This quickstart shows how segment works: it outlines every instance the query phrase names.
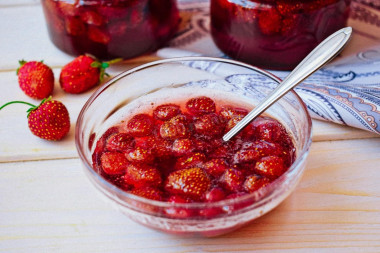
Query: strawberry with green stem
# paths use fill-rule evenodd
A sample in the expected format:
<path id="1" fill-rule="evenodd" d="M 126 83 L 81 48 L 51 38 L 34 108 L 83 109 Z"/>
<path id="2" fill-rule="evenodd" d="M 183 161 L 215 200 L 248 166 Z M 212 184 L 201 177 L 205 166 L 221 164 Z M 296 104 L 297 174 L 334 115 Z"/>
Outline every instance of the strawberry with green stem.
<path id="1" fill-rule="evenodd" d="M 63 67 L 61 71 L 59 81 L 61 86 L 63 90 L 69 93 L 76 94 L 84 92 L 90 89 L 103 81 L 104 76 L 110 76 L 104 70 L 112 64 L 123 60 L 119 58 L 106 62 L 101 62 L 91 56 L 87 55 L 80 55 L 70 62 Z"/>
<path id="2" fill-rule="evenodd" d="M 52 94 L 54 87 L 54 75 L 52 69 L 41 61 L 30 61 L 28 62 L 24 60 L 19 61 L 20 66 L 17 70 L 18 82 L 21 89 L 26 95 L 32 98 L 37 99 L 42 99 L 47 97 Z"/>
<path id="3" fill-rule="evenodd" d="M 68 111 L 64 104 L 56 100 L 52 100 L 50 96 L 48 99 L 43 99 L 39 105 L 37 106 L 27 102 L 21 101 L 12 101 L 5 104 L 0 107 L 0 111 L 1 110 L 8 105 L 17 103 L 29 105 L 31 107 L 27 110 L 28 126 L 31 132 L 38 137 L 43 139 L 56 141 L 61 139 L 67 135 L 70 129 L 70 120 Z"/>

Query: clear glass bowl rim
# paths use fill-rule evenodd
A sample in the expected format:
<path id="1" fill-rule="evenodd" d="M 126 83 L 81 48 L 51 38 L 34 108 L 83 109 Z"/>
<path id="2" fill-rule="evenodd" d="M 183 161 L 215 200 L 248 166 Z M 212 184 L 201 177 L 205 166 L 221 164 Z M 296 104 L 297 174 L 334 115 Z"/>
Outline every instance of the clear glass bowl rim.
<path id="1" fill-rule="evenodd" d="M 98 96 L 110 86 L 122 78 L 135 72 L 158 65 L 168 63 L 186 61 L 208 61 L 225 63 L 247 68 L 265 76 L 273 80 L 279 84 L 282 80 L 276 76 L 269 72 L 249 64 L 234 60 L 214 57 L 198 56 L 189 56 L 185 57 L 176 57 L 149 62 L 122 72 L 111 79 L 97 89 L 86 102 L 79 113 L 75 130 L 75 145 L 80 158 L 87 172 L 96 179 L 104 186 L 124 198 L 161 208 L 183 208 L 188 209 L 211 208 L 220 208 L 227 205 L 231 205 L 257 198 L 258 194 L 262 197 L 255 201 L 250 207 L 259 206 L 270 198 L 276 187 L 276 183 L 290 174 L 295 173 L 302 161 L 306 159 L 312 140 L 312 121 L 305 104 L 296 92 L 292 90 L 288 93 L 292 93 L 300 104 L 307 121 L 306 138 L 306 142 L 302 150 L 298 150 L 298 156 L 294 162 L 287 171 L 268 186 L 255 192 L 246 194 L 233 199 L 229 199 L 213 202 L 176 203 L 153 200 L 141 197 L 127 192 L 117 187 L 102 177 L 92 169 L 91 162 L 86 157 L 81 148 L 80 137 L 80 129 L 82 125 L 82 120 L 87 109 Z M 121 200 L 117 200 L 118 204 L 123 204 Z M 107 192 L 102 189 L 102 192 L 108 196 Z"/>

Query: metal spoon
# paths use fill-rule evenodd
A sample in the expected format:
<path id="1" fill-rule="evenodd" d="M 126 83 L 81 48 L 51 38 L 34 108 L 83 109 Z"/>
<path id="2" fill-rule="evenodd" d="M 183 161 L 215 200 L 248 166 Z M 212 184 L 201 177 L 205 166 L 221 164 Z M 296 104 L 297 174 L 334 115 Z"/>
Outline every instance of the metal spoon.
<path id="1" fill-rule="evenodd" d="M 331 35 L 319 44 L 276 88 L 261 102 L 248 114 L 240 121 L 228 132 L 223 136 L 223 140 L 227 141 L 239 132 L 243 128 L 288 92 L 294 87 L 300 83 L 336 56 L 343 48 L 347 43 L 352 33 L 352 27 L 346 27 L 339 30 Z"/>

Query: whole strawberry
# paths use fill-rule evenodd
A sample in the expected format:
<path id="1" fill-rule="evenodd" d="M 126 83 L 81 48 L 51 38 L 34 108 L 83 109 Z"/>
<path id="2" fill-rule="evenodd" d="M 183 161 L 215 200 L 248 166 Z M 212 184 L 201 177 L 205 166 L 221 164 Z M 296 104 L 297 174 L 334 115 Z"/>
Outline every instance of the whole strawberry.
<path id="1" fill-rule="evenodd" d="M 72 61 L 67 64 L 62 68 L 59 81 L 61 86 L 63 90 L 69 93 L 76 94 L 84 92 L 90 89 L 95 86 L 103 80 L 104 75 L 108 75 L 104 70 L 109 67 L 109 65 L 120 60 L 121 59 L 116 59 L 112 61 L 106 62 L 101 62 L 90 56 L 86 55 L 81 55 L 76 58 Z"/>
<path id="2" fill-rule="evenodd" d="M 54 87 L 54 75 L 50 67 L 49 67 L 42 62 L 35 61 L 31 61 L 27 62 L 23 60 L 19 60 L 20 66 L 17 71 L 19 85 L 23 92 L 27 95 L 32 98 L 38 99 L 42 99 L 47 97 L 52 94 Z"/>
<path id="3" fill-rule="evenodd" d="M 6 106 L 10 104 L 17 103 L 22 103 L 31 106 L 28 111 L 28 126 L 31 132 L 38 137 L 48 140 L 59 140 L 66 136 L 70 129 L 70 120 L 68 111 L 64 104 L 56 100 L 53 100 L 49 97 L 48 99 L 44 99 L 38 106 L 25 102 L 21 101 L 14 101 L 7 103 L 0 107 L 0 110 Z"/>

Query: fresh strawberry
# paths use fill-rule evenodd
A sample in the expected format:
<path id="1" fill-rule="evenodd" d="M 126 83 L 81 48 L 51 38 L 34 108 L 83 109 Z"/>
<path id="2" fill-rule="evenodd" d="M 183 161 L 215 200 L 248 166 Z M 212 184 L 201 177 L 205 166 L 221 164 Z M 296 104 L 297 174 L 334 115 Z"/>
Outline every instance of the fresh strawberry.
<path id="1" fill-rule="evenodd" d="M 176 139 L 173 143 L 172 150 L 174 155 L 178 156 L 189 155 L 194 149 L 194 144 L 191 139 L 185 138 L 183 139 Z"/>
<path id="2" fill-rule="evenodd" d="M 51 100 L 50 97 L 46 99 L 43 99 L 40 105 L 36 106 L 32 104 L 26 102 L 20 101 L 14 101 L 7 103 L 0 107 L 0 110 L 9 104 L 18 103 L 26 104 L 30 106 L 28 113 L 28 126 L 31 132 L 38 137 L 43 139 L 56 141 L 61 139 L 67 135 L 70 129 L 70 120 L 68 111 L 64 104 L 56 100 Z"/>
<path id="3" fill-rule="evenodd" d="M 221 180 L 224 185 L 225 188 L 233 192 L 238 192 L 242 190 L 243 188 L 244 178 L 244 174 L 242 171 L 235 169 L 231 168 L 225 171 L 225 172 L 222 176 Z"/>
<path id="4" fill-rule="evenodd" d="M 180 108 L 178 105 L 172 104 L 164 104 L 157 107 L 153 110 L 153 115 L 156 119 L 165 121 L 170 119 L 179 114 L 181 113 Z"/>
<path id="5" fill-rule="evenodd" d="M 199 117 L 199 119 L 194 122 L 194 128 L 197 133 L 203 136 L 212 137 L 217 137 L 222 135 L 224 130 L 224 124 L 219 118 L 217 114 L 211 113 L 210 114 L 206 114 Z"/>
<path id="6" fill-rule="evenodd" d="M 215 103 L 211 98 L 204 96 L 199 96 L 201 97 L 191 98 L 191 99 L 187 101 L 186 106 L 187 110 L 192 114 L 197 115 L 201 115 L 209 113 L 213 113 L 216 111 L 216 107 Z"/>
<path id="7" fill-rule="evenodd" d="M 97 85 L 97 84 L 103 80 L 104 75 L 109 75 L 105 73 L 105 69 L 111 64 L 121 60 L 117 59 L 107 62 L 100 62 L 90 56 L 82 55 L 77 57 L 72 61 L 65 65 L 61 70 L 59 82 L 64 91 L 75 94 L 81 93 L 86 91 Z"/>
<path id="8" fill-rule="evenodd" d="M 162 182 L 161 174 L 160 173 L 157 168 L 154 167 L 149 165 L 143 164 L 139 164 L 133 163 L 135 164 L 130 164 L 126 167 L 126 171 L 124 177 L 125 183 L 132 185 L 139 188 L 141 187 L 152 186 L 159 186 Z"/>
<path id="9" fill-rule="evenodd" d="M 206 160 L 206 156 L 202 153 L 197 152 L 192 154 L 178 158 L 178 159 L 175 165 L 175 170 L 177 170 L 192 167 L 202 167 L 205 160 Z"/>
<path id="10" fill-rule="evenodd" d="M 28 62 L 21 60 L 19 62 L 20 66 L 17 71 L 18 78 L 18 82 L 21 89 L 25 94 L 32 98 L 41 99 L 45 98 L 52 94 L 54 87 L 54 75 L 51 68 L 46 65 L 42 62 L 32 61 Z"/>
<path id="11" fill-rule="evenodd" d="M 106 152 L 102 154 L 100 158 L 101 162 L 101 166 L 103 170 L 103 171 L 109 175 L 114 175 L 123 174 L 125 171 L 129 163 L 128 161 L 122 153 L 118 152 Z"/>
<path id="12" fill-rule="evenodd" d="M 106 144 L 106 149 L 110 151 L 125 151 L 134 147 L 135 145 L 135 141 L 133 137 L 127 133 L 116 133 L 108 137 L 105 146 Z"/>
<path id="13" fill-rule="evenodd" d="M 209 160 L 205 163 L 204 164 L 204 168 L 206 172 L 215 177 L 218 177 L 222 175 L 229 167 L 228 163 L 223 159 L 217 158 Z"/>
<path id="14" fill-rule="evenodd" d="M 255 171 L 261 175 L 267 177 L 271 179 L 274 179 L 280 176 L 285 172 L 287 168 L 284 166 L 284 162 L 283 159 L 277 156 L 266 156 L 257 161 L 255 167 Z"/>
<path id="15" fill-rule="evenodd" d="M 153 119 L 150 115 L 146 114 L 138 114 L 134 116 L 127 122 L 127 131 L 133 136 L 138 137 L 147 136 L 151 134 L 153 130 L 154 125 L 152 124 L 154 123 Z"/>
<path id="16" fill-rule="evenodd" d="M 125 153 L 126 158 L 130 161 L 134 163 L 149 163 L 153 162 L 154 158 L 154 156 L 150 148 L 146 148 L 138 146 L 133 149 L 126 152 Z"/>
<path id="17" fill-rule="evenodd" d="M 211 182 L 207 174 L 201 168 L 193 167 L 192 168 L 184 169 L 172 172 L 167 178 L 167 180 L 165 184 L 165 188 L 169 193 L 177 195 L 177 194 L 186 197 L 196 200 L 201 199 L 206 192 L 210 188 Z"/>
<path id="18" fill-rule="evenodd" d="M 243 185 L 245 191 L 251 193 L 259 189 L 264 187 L 270 183 L 270 181 L 269 179 L 265 177 L 261 177 L 256 175 L 251 175 L 247 177 Z"/>

